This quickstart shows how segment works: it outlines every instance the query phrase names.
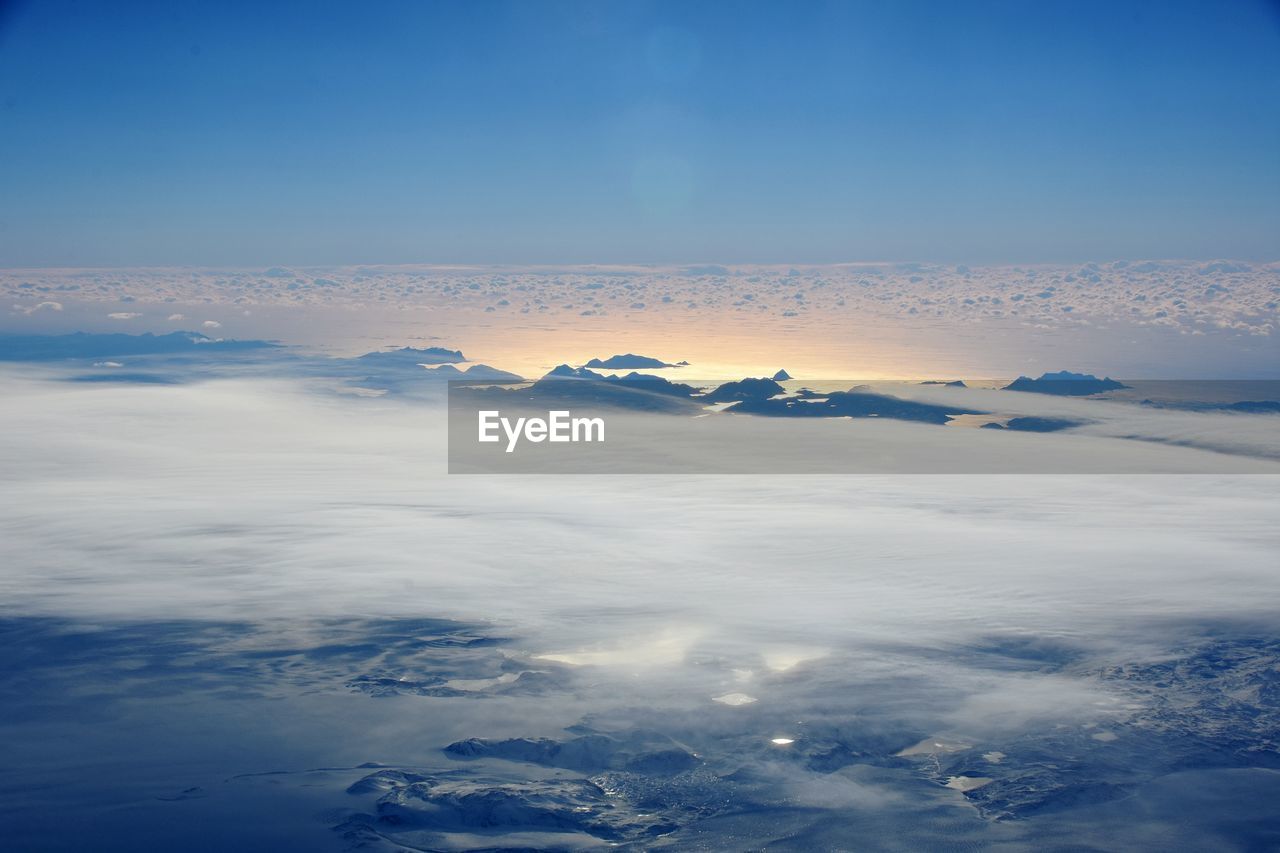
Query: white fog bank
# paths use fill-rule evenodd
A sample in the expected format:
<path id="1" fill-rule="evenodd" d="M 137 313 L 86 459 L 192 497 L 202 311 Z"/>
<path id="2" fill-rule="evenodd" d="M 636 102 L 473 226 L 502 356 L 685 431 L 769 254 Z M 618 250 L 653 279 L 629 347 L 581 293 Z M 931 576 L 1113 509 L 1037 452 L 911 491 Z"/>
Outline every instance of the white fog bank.
<path id="1" fill-rule="evenodd" d="M 251 619 L 427 615 L 489 621 L 550 639 L 546 654 L 604 654 L 629 649 L 619 662 L 678 657 L 693 643 L 766 635 L 779 649 L 820 649 L 830 641 L 945 642 L 998 631 L 1069 635 L 1085 642 L 1116 640 L 1138 622 L 1267 617 L 1280 597 L 1280 479 L 1272 476 L 851 476 L 465 477 L 444 475 L 445 418 L 438 409 L 383 400 L 335 399 L 280 382 L 220 382 L 183 386 L 82 386 L 9 377 L 2 380 L 1 436 L 0 600 L 9 612 L 69 615 L 90 619 Z"/>

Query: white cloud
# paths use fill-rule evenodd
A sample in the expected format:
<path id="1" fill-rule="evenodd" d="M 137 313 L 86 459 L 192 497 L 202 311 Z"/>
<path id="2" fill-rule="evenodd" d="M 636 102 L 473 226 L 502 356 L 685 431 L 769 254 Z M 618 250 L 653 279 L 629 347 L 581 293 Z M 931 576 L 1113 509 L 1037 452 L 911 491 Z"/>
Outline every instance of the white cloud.
<path id="1" fill-rule="evenodd" d="M 222 381 L 176 387 L 76 387 L 34 381 L 0 372 L 3 495 L 24 512 L 0 520 L 0 564 L 11 601 L 94 614 L 213 618 L 429 613 L 518 624 L 554 637 L 538 653 L 599 655 L 643 637 L 677 636 L 753 647 L 760 663 L 778 647 L 839 649 L 853 625 L 866 643 L 960 641 L 979 631 L 1068 632 L 1103 642 L 1131 630 L 1135 600 L 1147 616 L 1248 615 L 1280 597 L 1273 557 L 1280 540 L 1273 516 L 1280 483 L 1266 476 L 758 477 L 472 477 L 444 475 L 445 418 L 419 404 L 311 396 L 288 382 Z M 618 613 L 608 621 L 579 619 L 580 613 Z M 205 531 L 236 528 L 234 538 Z M 92 422 L 92 433 L 67 427 Z"/>
<path id="2" fill-rule="evenodd" d="M 18 305 L 14 306 L 15 310 L 28 315 L 34 314 L 43 311 L 52 311 L 59 312 L 63 310 L 63 305 L 55 301 L 43 301 L 33 306 L 25 307 Z"/>

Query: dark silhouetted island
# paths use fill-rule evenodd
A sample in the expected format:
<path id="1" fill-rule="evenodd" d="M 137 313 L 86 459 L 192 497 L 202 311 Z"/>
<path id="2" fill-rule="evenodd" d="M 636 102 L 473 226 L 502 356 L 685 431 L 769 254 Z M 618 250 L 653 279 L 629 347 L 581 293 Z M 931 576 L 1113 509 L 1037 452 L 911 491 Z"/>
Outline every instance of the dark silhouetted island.
<path id="1" fill-rule="evenodd" d="M 434 378 L 453 380 L 473 380 L 499 382 L 520 382 L 524 380 L 521 376 L 486 365 L 478 363 L 470 366 L 464 370 L 460 370 L 452 364 L 447 364 L 436 367 L 428 367 L 424 369 L 425 373 Z"/>
<path id="2" fill-rule="evenodd" d="M 1066 419 L 1030 416 L 1011 418 L 1004 427 L 1009 430 L 1041 433 L 1058 431 L 1084 425 L 1084 421 Z"/>
<path id="3" fill-rule="evenodd" d="M 381 364 L 444 364 L 457 363 L 466 361 L 461 351 L 447 349 L 439 347 L 430 347 L 419 349 L 411 347 L 405 347 L 397 349 L 367 353 L 358 357 L 361 362 Z"/>
<path id="4" fill-rule="evenodd" d="M 112 333 L 103 334 L 80 332 L 63 335 L 0 335 L 0 361 L 55 361 L 67 359 L 164 354 L 214 354 L 280 347 L 276 343 L 260 340 L 224 340 L 211 338 L 198 332 L 177 331 L 163 335 Z"/>
<path id="5" fill-rule="evenodd" d="M 987 414 L 980 411 L 964 409 L 960 407 L 929 404 L 906 400 L 888 395 L 860 391 L 855 389 L 845 392 L 834 392 L 822 398 L 808 399 L 801 396 L 744 400 L 728 410 L 734 413 L 784 417 L 820 417 L 881 418 L 937 424 L 946 424 L 955 416 L 965 414 Z"/>
<path id="6" fill-rule="evenodd" d="M 653 369 L 682 366 L 685 362 L 678 364 L 669 364 L 658 359 L 646 356 L 628 353 L 628 354 L 615 355 L 603 360 L 594 358 L 587 362 L 585 367 L 599 369 Z"/>
<path id="7" fill-rule="evenodd" d="M 1125 389 L 1130 387 L 1108 377 L 1100 379 L 1093 375 L 1061 371 L 1056 373 L 1044 373 L 1037 379 L 1021 376 L 1002 390 L 1008 390 L 1030 392 L 1062 396 L 1086 396 L 1113 390 Z"/>
<path id="8" fill-rule="evenodd" d="M 506 407 L 599 406 L 636 411 L 696 413 L 701 405 L 693 399 L 700 389 L 684 384 L 674 383 L 660 377 L 635 373 L 608 376 L 583 368 L 561 364 L 529 386 L 505 388 L 495 386 L 456 389 L 458 393 L 468 395 L 466 399 Z"/>
<path id="9" fill-rule="evenodd" d="M 717 403 L 751 400 L 762 400 L 767 399 L 775 395 L 785 393 L 785 389 L 774 380 L 763 378 L 746 378 L 741 380 L 722 384 L 707 394 L 703 399 L 708 402 Z"/>
<path id="10" fill-rule="evenodd" d="M 1158 402 L 1145 398 L 1140 405 L 1163 409 L 1176 409 L 1186 411 L 1209 412 L 1231 412 L 1251 414 L 1280 414 L 1280 401 L 1274 400 L 1247 400 L 1225 403 L 1195 402 Z"/>
<path id="11" fill-rule="evenodd" d="M 922 403 L 855 389 L 820 395 L 805 388 L 791 396 L 774 379 L 750 378 L 725 383 L 708 392 L 687 384 L 675 383 L 661 377 L 633 372 L 623 376 L 602 374 L 563 363 L 529 386 L 514 388 L 487 387 L 464 390 L 475 400 L 507 405 L 552 405 L 589 404 L 634 410 L 697 414 L 704 413 L 706 403 L 732 403 L 725 411 L 734 414 L 776 417 L 839 418 L 881 418 L 944 425 L 957 415 L 981 415 L 990 413 L 956 406 Z"/>

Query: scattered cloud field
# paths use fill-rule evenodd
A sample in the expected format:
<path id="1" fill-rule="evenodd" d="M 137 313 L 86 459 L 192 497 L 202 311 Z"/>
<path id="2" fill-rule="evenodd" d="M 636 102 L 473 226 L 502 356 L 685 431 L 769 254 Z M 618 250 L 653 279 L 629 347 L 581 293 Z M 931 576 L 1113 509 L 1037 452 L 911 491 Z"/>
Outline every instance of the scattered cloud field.
<path id="1" fill-rule="evenodd" d="M 1154 261 L 970 268 L 917 263 L 858 264 L 803 267 L 736 266 L 531 268 L 375 266 L 238 270 L 194 269 L 0 270 L 0 291 L 18 315 L 58 309 L 59 301 L 200 305 L 269 306 L 446 306 L 500 315 L 562 317 L 646 316 L 704 312 L 786 318 L 841 314 L 866 318 L 929 318 L 953 322 L 1012 319 L 1048 329 L 1114 322 L 1172 328 L 1188 335 L 1226 329 L 1249 335 L 1272 335 L 1280 306 L 1280 265 L 1224 261 Z M 112 313 L 122 320 L 143 316 L 134 310 Z"/>

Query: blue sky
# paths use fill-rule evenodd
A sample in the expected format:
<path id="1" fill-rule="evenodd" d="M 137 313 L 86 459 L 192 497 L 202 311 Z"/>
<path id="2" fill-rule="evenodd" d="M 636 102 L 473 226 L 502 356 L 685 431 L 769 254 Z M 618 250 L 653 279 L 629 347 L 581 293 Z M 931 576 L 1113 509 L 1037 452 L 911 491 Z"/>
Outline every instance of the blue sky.
<path id="1" fill-rule="evenodd" d="M 0 266 L 406 263 L 824 262 L 883 259 L 988 263 L 1155 257 L 1280 258 L 1280 7 L 1264 0 L 1206 3 L 697 2 L 436 2 L 308 3 L 48 2 L 6 3 L 0 19 Z"/>

